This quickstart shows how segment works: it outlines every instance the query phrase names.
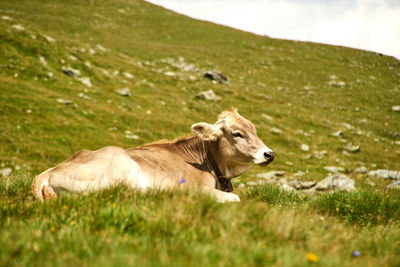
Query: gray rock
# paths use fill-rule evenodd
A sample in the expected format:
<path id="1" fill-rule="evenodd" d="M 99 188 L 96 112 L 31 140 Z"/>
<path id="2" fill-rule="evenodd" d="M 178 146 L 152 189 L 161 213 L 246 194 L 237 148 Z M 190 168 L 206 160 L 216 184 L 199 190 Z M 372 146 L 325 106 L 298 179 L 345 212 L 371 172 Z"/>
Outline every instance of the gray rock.
<path id="1" fill-rule="evenodd" d="M 221 83 L 227 83 L 228 81 L 227 77 L 221 73 L 215 70 L 211 70 L 204 73 L 204 77 L 218 82 Z"/>
<path id="2" fill-rule="evenodd" d="M 321 159 L 327 155 L 328 153 L 328 151 L 326 150 L 322 150 L 320 151 L 314 151 L 313 155 L 319 159 Z"/>
<path id="3" fill-rule="evenodd" d="M 306 181 L 304 182 L 300 182 L 300 189 L 307 189 L 312 188 L 315 184 L 316 186 L 316 182 L 312 181 Z"/>
<path id="4" fill-rule="evenodd" d="M 287 184 L 282 184 L 280 187 L 282 190 L 292 192 L 292 191 L 296 191 L 295 188 L 294 188 L 291 186 Z"/>
<path id="5" fill-rule="evenodd" d="M 2 168 L 4 169 L 0 169 L 0 175 L 4 176 L 2 177 L 6 177 L 8 176 L 12 173 L 12 169 L 10 168 Z"/>
<path id="6" fill-rule="evenodd" d="M 345 147 L 346 150 L 350 152 L 359 152 L 360 150 L 360 146 L 356 145 L 351 144 L 353 143 L 348 143 Z"/>
<path id="7" fill-rule="evenodd" d="M 136 140 L 140 138 L 140 137 L 134 134 L 129 130 L 126 130 L 125 133 L 125 137 L 128 139 L 134 139 Z"/>
<path id="8" fill-rule="evenodd" d="M 273 128 L 270 129 L 270 131 L 272 134 L 276 134 L 279 135 L 283 134 L 283 131 L 281 129 L 273 127 Z"/>
<path id="9" fill-rule="evenodd" d="M 291 181 L 287 184 L 296 189 L 300 189 L 300 185 L 298 181 L 296 180 L 298 179 L 295 179 Z"/>
<path id="10" fill-rule="evenodd" d="M 272 117 L 264 113 L 260 115 L 262 116 L 262 117 L 267 120 L 271 121 L 274 119 Z"/>
<path id="11" fill-rule="evenodd" d="M 324 169 L 332 173 L 337 173 L 345 171 L 345 169 L 341 167 L 331 166 L 325 166 Z"/>
<path id="12" fill-rule="evenodd" d="M 343 137 L 344 135 L 345 134 L 341 131 L 338 131 L 331 134 L 334 136 L 337 137 Z"/>
<path id="13" fill-rule="evenodd" d="M 76 79 L 86 86 L 90 88 L 92 87 L 92 82 L 91 84 L 90 78 L 86 77 L 81 77 Z"/>
<path id="14" fill-rule="evenodd" d="M 395 181 L 385 187 L 392 189 L 400 189 L 400 180 L 396 180 L 398 181 Z"/>
<path id="15" fill-rule="evenodd" d="M 106 52 L 108 50 L 106 48 L 99 44 L 98 43 L 95 47 L 96 49 L 102 52 Z"/>
<path id="16" fill-rule="evenodd" d="M 301 177 L 305 175 L 306 174 L 302 171 L 299 171 L 295 173 L 294 176 L 297 177 Z"/>
<path id="17" fill-rule="evenodd" d="M 221 97 L 217 96 L 214 92 L 215 91 L 209 90 L 201 92 L 197 96 L 196 94 L 196 98 L 201 99 L 203 99 L 211 101 L 215 101 L 217 102 L 221 100 Z"/>
<path id="18" fill-rule="evenodd" d="M 60 99 L 60 98 L 56 100 L 59 104 L 60 103 L 67 105 L 72 103 L 72 101 L 70 100 L 64 99 Z"/>
<path id="19" fill-rule="evenodd" d="M 259 180 L 255 181 L 250 181 L 246 182 L 246 185 L 249 186 L 255 186 L 264 185 L 268 183 L 267 181 L 262 180 Z"/>
<path id="20" fill-rule="evenodd" d="M 392 106 L 392 111 L 394 111 L 399 112 L 400 110 L 400 105 L 396 105 L 398 106 Z"/>
<path id="21" fill-rule="evenodd" d="M 321 181 L 317 183 L 314 189 L 319 190 L 330 190 L 349 191 L 347 192 L 356 190 L 355 185 L 355 181 L 348 177 L 348 176 L 341 174 L 332 174 L 334 175 L 330 175 Z"/>
<path id="22" fill-rule="evenodd" d="M 305 152 L 309 151 L 309 149 L 310 149 L 308 145 L 304 144 L 301 145 L 301 150 Z"/>
<path id="23" fill-rule="evenodd" d="M 129 88 L 123 88 L 121 89 L 115 90 L 115 92 L 123 96 L 129 96 L 127 97 L 131 96 L 131 93 Z"/>
<path id="24" fill-rule="evenodd" d="M 134 79 L 134 77 L 131 73 L 127 72 L 123 72 L 122 74 L 125 78 L 130 79 Z"/>
<path id="25" fill-rule="evenodd" d="M 257 174 L 258 179 L 259 178 L 266 179 L 277 179 L 275 178 L 280 177 L 284 175 L 286 173 L 283 171 L 268 171 L 270 172 L 261 173 Z"/>
<path id="26" fill-rule="evenodd" d="M 276 182 L 279 184 L 283 185 L 284 184 L 288 184 L 287 180 L 285 178 L 281 178 Z"/>
<path id="27" fill-rule="evenodd" d="M 64 65 L 62 68 L 63 73 L 64 73 L 69 76 L 74 77 L 80 77 L 81 75 L 81 74 L 80 70 L 74 69 L 70 67 L 66 67 Z"/>
<path id="28" fill-rule="evenodd" d="M 355 169 L 355 172 L 362 173 L 367 173 L 368 171 L 368 169 L 366 167 L 362 166 L 360 167 Z"/>
<path id="29" fill-rule="evenodd" d="M 396 180 L 400 180 L 400 171 L 394 171 L 383 169 L 378 169 L 380 170 L 376 170 L 368 172 L 368 173 L 369 176 L 373 176 L 377 178 L 387 179 Z"/>

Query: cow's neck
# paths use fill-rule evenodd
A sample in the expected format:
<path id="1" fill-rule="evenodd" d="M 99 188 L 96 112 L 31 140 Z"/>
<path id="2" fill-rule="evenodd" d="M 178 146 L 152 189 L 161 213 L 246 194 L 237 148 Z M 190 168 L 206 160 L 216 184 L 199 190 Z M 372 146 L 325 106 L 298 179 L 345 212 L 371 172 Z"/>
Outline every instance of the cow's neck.
<path id="1" fill-rule="evenodd" d="M 175 143 L 179 146 L 180 152 L 184 154 L 188 162 L 197 168 L 210 173 L 216 180 L 217 188 L 226 191 L 233 191 L 232 186 L 229 180 L 231 177 L 229 172 L 227 172 L 228 169 L 220 159 L 222 159 L 218 152 L 218 146 L 217 142 L 213 142 L 205 141 L 196 136 L 194 136 L 189 138 L 180 140 Z"/>

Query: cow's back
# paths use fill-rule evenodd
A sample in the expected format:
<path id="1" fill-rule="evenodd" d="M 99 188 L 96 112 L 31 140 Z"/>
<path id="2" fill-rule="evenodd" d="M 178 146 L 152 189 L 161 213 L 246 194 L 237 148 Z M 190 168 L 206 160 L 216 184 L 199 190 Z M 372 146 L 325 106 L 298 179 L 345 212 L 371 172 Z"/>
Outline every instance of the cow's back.
<path id="1" fill-rule="evenodd" d="M 140 170 L 138 166 L 127 154 L 123 148 L 114 146 L 108 146 L 95 151 L 86 150 L 80 151 L 76 153 L 68 159 L 48 172 L 48 179 L 49 183 L 56 193 L 60 193 L 64 191 L 73 192 L 94 191 L 112 186 L 122 182 L 127 182 L 132 184 L 137 184 L 137 188 L 144 186 L 143 181 L 139 181 L 140 177 Z"/>

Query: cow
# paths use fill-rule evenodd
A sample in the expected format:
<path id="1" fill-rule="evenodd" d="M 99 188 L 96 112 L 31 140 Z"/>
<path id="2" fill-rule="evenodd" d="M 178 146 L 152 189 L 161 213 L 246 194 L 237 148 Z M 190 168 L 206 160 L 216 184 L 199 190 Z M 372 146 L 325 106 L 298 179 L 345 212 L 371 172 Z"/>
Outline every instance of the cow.
<path id="1" fill-rule="evenodd" d="M 170 189 L 178 187 L 195 188 L 209 194 L 219 202 L 229 202 L 240 201 L 239 195 L 232 193 L 233 189 L 230 179 L 238 176 L 255 165 L 266 166 L 274 160 L 274 152 L 263 143 L 257 135 L 254 124 L 240 115 L 236 109 L 229 109 L 220 114 L 216 123 L 212 124 L 202 122 L 193 124 L 191 128 L 193 134 L 187 137 L 179 138 L 173 141 L 158 142 L 127 149 L 115 146 L 108 146 L 95 151 L 85 150 L 79 151 L 60 164 L 47 170 L 35 177 L 32 186 L 33 196 L 40 201 L 55 197 L 64 192 L 75 192 L 79 193 L 96 191 L 121 184 L 125 184 L 130 187 L 142 190 L 149 189 Z"/>

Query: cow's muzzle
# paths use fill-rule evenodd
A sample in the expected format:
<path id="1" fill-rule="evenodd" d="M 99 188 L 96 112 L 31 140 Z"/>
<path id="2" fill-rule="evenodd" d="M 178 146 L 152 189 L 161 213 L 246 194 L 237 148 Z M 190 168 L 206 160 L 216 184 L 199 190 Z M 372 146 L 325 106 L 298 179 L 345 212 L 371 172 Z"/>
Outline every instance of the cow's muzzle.
<path id="1" fill-rule="evenodd" d="M 267 164 L 271 163 L 274 159 L 274 152 L 272 151 L 268 151 L 270 152 L 264 152 L 264 154 L 263 155 L 266 160 L 265 164 Z"/>

